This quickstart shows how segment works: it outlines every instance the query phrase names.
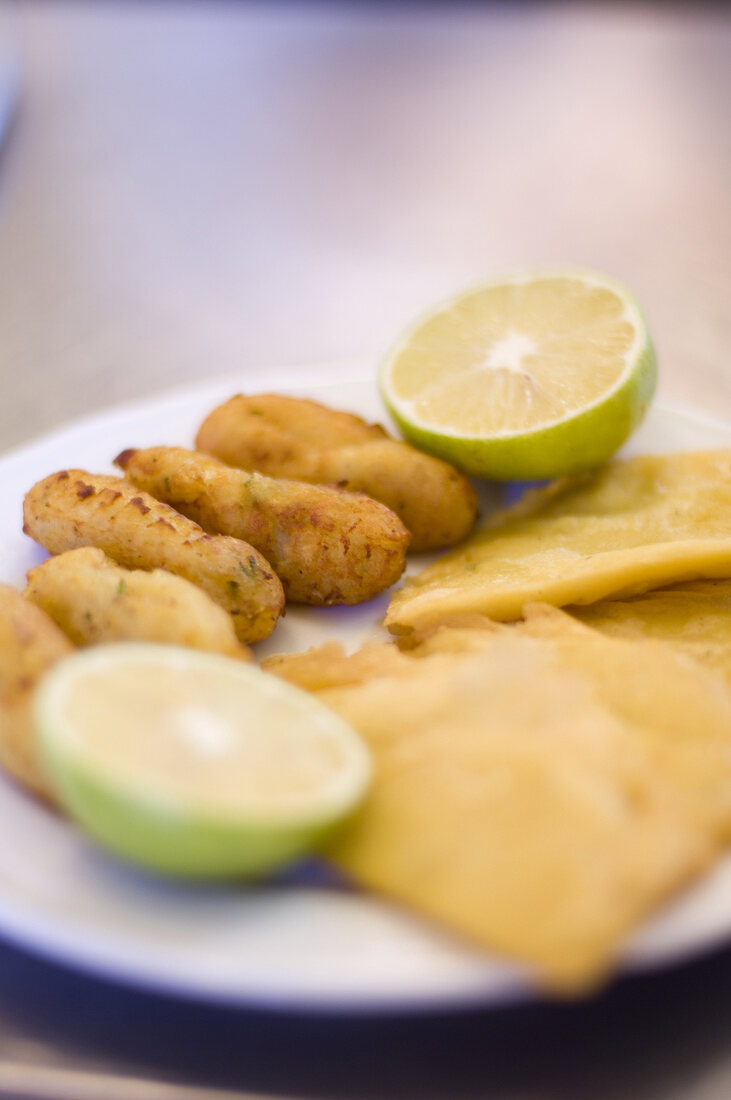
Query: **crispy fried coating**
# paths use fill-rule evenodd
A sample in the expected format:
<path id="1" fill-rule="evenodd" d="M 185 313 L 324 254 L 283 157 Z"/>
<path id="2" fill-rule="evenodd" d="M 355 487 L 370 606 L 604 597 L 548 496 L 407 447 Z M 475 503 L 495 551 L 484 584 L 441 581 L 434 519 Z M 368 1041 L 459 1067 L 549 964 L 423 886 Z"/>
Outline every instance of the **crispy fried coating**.
<path id="1" fill-rule="evenodd" d="M 232 617 L 200 588 L 181 577 L 160 569 L 151 571 L 129 570 L 119 565 L 97 548 L 83 547 L 54 556 L 30 571 L 25 595 L 47 613 L 77 646 L 116 641 L 140 641 L 187 646 L 245 660 L 251 660 L 251 652 L 237 639 Z"/>
<path id="2" fill-rule="evenodd" d="M 626 599 L 603 600 L 585 607 L 568 606 L 567 611 L 580 621 L 605 634 L 639 640 L 652 638 L 664 641 L 681 649 L 700 662 L 721 672 L 731 687 L 731 580 L 701 580 L 652 591 Z"/>
<path id="3" fill-rule="evenodd" d="M 410 658 L 401 653 L 395 645 L 377 642 L 367 643 L 354 654 L 348 655 L 340 643 L 330 642 L 304 652 L 272 655 L 261 661 L 262 668 L 308 691 L 317 692 L 336 687 L 351 686 L 369 681 L 383 675 L 396 675 L 413 667 Z"/>
<path id="4" fill-rule="evenodd" d="M 36 756 L 31 710 L 34 691 L 46 671 L 58 660 L 75 651 L 72 643 L 46 613 L 11 587 L 0 583 L 0 765 L 15 779 L 47 802 L 55 804 L 55 797 Z"/>
<path id="5" fill-rule="evenodd" d="M 424 454 L 406 443 L 392 439 L 380 425 L 369 424 L 358 416 L 329 408 L 313 401 L 269 394 L 250 396 L 237 395 L 211 412 L 200 427 L 195 446 L 229 464 L 275 477 L 290 478 L 315 483 L 333 483 L 347 490 L 361 491 L 386 505 L 399 516 L 412 535 L 410 550 L 420 552 L 453 545 L 466 537 L 474 523 L 477 511 L 476 495 L 470 483 L 448 463 Z"/>
<path id="6" fill-rule="evenodd" d="M 115 460 L 132 483 L 196 521 L 208 532 L 230 535 L 248 541 L 266 557 L 281 580 L 288 600 L 312 605 L 355 604 L 368 600 L 394 583 L 403 572 L 409 533 L 397 516 L 384 505 L 360 493 L 348 493 L 333 487 L 271 478 L 229 467 L 208 455 L 176 447 L 156 447 L 125 451 Z"/>
<path id="7" fill-rule="evenodd" d="M 527 605 L 524 621 L 506 629 L 554 647 L 579 676 L 593 681 L 595 699 L 625 721 L 633 724 L 655 770 L 679 792 L 693 816 L 702 821 L 727 844 L 731 839 L 731 695 L 724 677 L 666 643 L 649 639 L 638 641 L 605 636 L 548 604 Z"/>
<path id="8" fill-rule="evenodd" d="M 374 783 L 360 813 L 334 838 L 326 854 L 364 886 L 386 894 L 483 946 L 529 965 L 543 985 L 567 993 L 592 987 L 607 973 L 626 935 L 660 902 L 707 867 L 731 836 L 731 696 L 723 679 L 663 643 L 606 638 L 554 608 L 534 607 L 527 621 L 512 627 L 472 618 L 425 632 L 405 654 L 392 643 L 368 646 L 349 657 L 332 645 L 266 663 L 272 672 L 317 690 L 317 696 L 353 725 L 366 739 L 374 760 Z"/>
<path id="9" fill-rule="evenodd" d="M 264 557 L 249 544 L 229 537 L 207 535 L 196 523 L 120 478 L 72 469 L 52 474 L 36 484 L 24 497 L 24 531 L 53 554 L 83 546 L 96 546 L 126 568 L 151 570 L 159 567 L 195 583 L 233 616 L 237 637 L 244 642 L 254 642 L 271 634 L 284 603 L 283 587 Z"/>
<path id="10" fill-rule="evenodd" d="M 731 578 L 731 449 L 637 457 L 610 462 L 592 474 L 563 479 L 528 495 L 514 507 L 494 516 L 460 547 L 436 561 L 394 593 L 385 622 L 393 633 L 403 634 L 436 623 L 453 614 L 478 612 L 503 621 L 520 618 L 524 605 L 537 600 L 558 606 L 590 604 L 606 597 L 626 597 L 676 582 L 702 578 Z"/>

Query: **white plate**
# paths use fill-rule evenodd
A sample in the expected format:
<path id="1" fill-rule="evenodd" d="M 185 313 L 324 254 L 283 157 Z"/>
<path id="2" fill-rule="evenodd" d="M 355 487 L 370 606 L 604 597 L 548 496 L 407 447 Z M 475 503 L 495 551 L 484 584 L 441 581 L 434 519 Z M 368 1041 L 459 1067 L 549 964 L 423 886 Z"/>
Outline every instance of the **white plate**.
<path id="1" fill-rule="evenodd" d="M 57 960 L 142 986 L 239 1005 L 377 1011 L 435 1006 L 502 1003 L 531 993 L 517 969 L 484 956 L 384 902 L 342 889 L 314 864 L 276 883 L 254 887 L 195 887 L 154 880 L 122 866 L 93 848 L 73 826 L 42 808 L 0 776 L 0 930 L 7 938 Z M 0 579 L 22 586 L 26 570 L 45 555 L 20 533 L 22 496 L 31 483 L 57 469 L 76 466 L 100 472 L 113 469 L 109 462 L 122 448 L 167 442 L 190 446 L 202 415 L 239 388 L 252 389 L 252 380 L 235 377 L 93 416 L 0 459 Z M 731 937 L 731 857 L 710 876 L 650 921 L 627 947 L 621 969 L 644 968 L 687 957 Z M 300 648 L 336 636 L 354 644 L 367 635 L 378 635 L 385 596 L 359 608 L 290 612 L 260 652 Z M 282 372 L 257 387 L 311 396 L 375 419 L 384 419 L 371 374 L 341 365 L 301 385 L 302 372 Z M 627 451 L 661 451 L 731 445 L 731 426 L 669 408 L 655 407 Z"/>

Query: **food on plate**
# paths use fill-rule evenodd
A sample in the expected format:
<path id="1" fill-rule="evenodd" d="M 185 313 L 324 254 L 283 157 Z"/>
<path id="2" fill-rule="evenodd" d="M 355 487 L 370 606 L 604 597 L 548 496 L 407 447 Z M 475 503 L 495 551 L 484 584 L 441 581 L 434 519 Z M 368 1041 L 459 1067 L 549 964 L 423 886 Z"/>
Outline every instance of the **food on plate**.
<path id="1" fill-rule="evenodd" d="M 318 691 L 333 687 L 358 684 L 389 673 L 397 674 L 402 669 L 409 669 L 412 663 L 396 646 L 375 642 L 366 643 L 355 653 L 348 655 L 341 644 L 333 641 L 303 652 L 273 655 L 262 660 L 261 667 L 265 670 L 276 674 L 305 690 Z"/>
<path id="2" fill-rule="evenodd" d="M 8 585 L 0 584 L 0 765 L 13 777 L 34 793 L 49 802 L 56 801 L 36 753 L 31 712 L 32 699 L 37 685 L 50 667 L 60 659 L 74 652 L 72 643 L 45 612 Z"/>
<path id="3" fill-rule="evenodd" d="M 379 374 L 382 397 L 408 441 L 474 475 L 505 480 L 545 478 L 591 469 L 610 457 L 640 423 L 653 394 L 656 381 L 656 359 L 649 333 L 636 302 L 624 287 L 605 276 L 579 271 L 541 271 L 513 274 L 471 289 L 442 303 L 408 327 L 386 359 Z"/>
<path id="4" fill-rule="evenodd" d="M 567 993 L 589 989 L 606 975 L 630 932 L 665 899 L 710 867 L 731 841 L 731 539 L 723 520 L 731 502 L 731 450 L 636 458 L 561 479 L 487 520 L 480 531 L 395 593 L 385 622 L 397 640 L 369 643 L 350 656 L 338 643 L 249 665 L 244 644 L 271 634 L 285 599 L 321 604 L 362 602 L 392 584 L 403 570 L 410 529 L 419 551 L 452 544 L 469 534 L 477 499 L 464 475 L 346 412 L 270 394 L 233 398 L 207 416 L 197 437 L 201 453 L 174 446 L 125 451 L 117 458 L 125 479 L 65 469 L 38 482 L 25 497 L 25 531 L 57 556 L 29 571 L 27 594 L 0 595 L 0 760 L 12 774 L 64 809 L 114 854 L 165 875 L 256 878 L 318 848 L 359 886 L 381 893 L 487 951 L 504 954 L 532 971 L 544 987 Z M 529 474 L 599 462 L 638 422 L 655 384 L 654 354 L 641 317 L 626 292 L 600 277 L 561 273 L 503 280 L 438 310 L 395 349 L 381 379 L 394 412 L 422 443 L 433 428 L 464 468 Z M 317 611 L 326 638 L 344 619 Z"/>
<path id="5" fill-rule="evenodd" d="M 641 643 L 604 636 L 547 604 L 526 608 L 526 619 L 513 630 L 559 647 L 567 663 L 594 682 L 597 698 L 624 720 L 635 722 L 657 774 L 669 780 L 698 819 L 703 819 L 720 839 L 731 842 L 731 727 L 724 715 L 731 699 L 725 679 L 661 642 L 645 640 Z"/>
<path id="6" fill-rule="evenodd" d="M 478 611 L 498 620 L 518 619 L 526 603 L 540 600 L 554 605 L 589 604 L 608 596 L 627 596 L 688 579 L 731 577 L 731 532 L 727 518 L 731 504 L 731 449 L 640 457 L 613 461 L 595 473 L 558 481 L 492 518 L 464 544 L 421 572 L 393 595 L 385 622 L 395 634 L 433 623 L 447 615 Z"/>
<path id="7" fill-rule="evenodd" d="M 144 450 L 125 450 L 116 460 L 129 481 L 200 524 L 208 532 L 229 535 L 247 541 L 263 554 L 282 581 L 287 600 L 315 605 L 354 604 L 368 600 L 396 582 L 403 570 L 410 532 L 389 508 L 365 495 L 299 481 L 277 479 L 233 468 L 208 455 L 178 447 L 153 447 Z"/>
<path id="8" fill-rule="evenodd" d="M 608 638 L 545 606 L 516 627 L 472 620 L 438 628 L 397 660 L 386 642 L 381 667 L 371 646 L 367 671 L 361 653 L 349 658 L 328 648 L 308 654 L 310 681 L 327 685 L 315 693 L 363 735 L 374 757 L 374 782 L 361 811 L 326 850 L 331 859 L 363 886 L 390 896 L 487 948 L 531 966 L 544 985 L 564 992 L 586 988 L 605 974 L 626 936 L 658 903 L 709 865 L 731 833 L 731 696 L 722 678 L 664 644 Z M 270 667 L 280 675 L 301 678 L 303 658 L 295 656 Z M 319 652 L 324 669 L 315 671 Z"/>
<path id="9" fill-rule="evenodd" d="M 54 555 L 83 546 L 96 546 L 121 565 L 133 569 L 165 569 L 197 585 L 233 616 L 238 640 L 251 643 L 270 635 L 284 606 L 282 585 L 263 556 L 249 544 L 226 536 L 209 536 L 194 522 L 120 478 L 72 469 L 55 473 L 38 482 L 24 497 L 24 531 Z"/>
<path id="10" fill-rule="evenodd" d="M 421 552 L 455 544 L 465 537 L 473 527 L 477 511 L 476 495 L 470 483 L 451 466 L 390 437 L 383 428 L 350 413 L 334 410 L 313 401 L 271 394 L 260 394 L 252 396 L 237 395 L 211 412 L 200 427 L 195 446 L 230 465 L 276 477 L 316 483 L 331 483 L 350 491 L 360 491 L 381 502 L 397 514 L 411 533 L 411 551 Z"/>
<path id="11" fill-rule="evenodd" d="M 40 751 L 61 804 L 101 843 L 125 859 L 167 874 L 204 877 L 257 875 L 296 858 L 322 840 L 358 805 L 370 781 L 370 757 L 359 736 L 341 719 L 311 696 L 251 665 L 190 649 L 139 644 L 112 644 L 82 651 L 49 674 L 40 687 L 34 706 Z"/>
<path id="12" fill-rule="evenodd" d="M 251 653 L 237 638 L 232 617 L 197 585 L 162 569 L 148 571 L 122 568 L 98 548 L 83 547 L 53 556 L 29 572 L 25 595 L 47 613 L 77 647 L 116 641 L 142 641 L 183 645 L 250 661 Z"/>
<path id="13" fill-rule="evenodd" d="M 731 580 L 703 580 L 652 591 L 626 599 L 604 600 L 586 607 L 567 607 L 567 611 L 582 622 L 606 634 L 638 640 L 652 638 L 667 642 L 680 648 L 703 664 L 716 669 L 731 683 Z"/>

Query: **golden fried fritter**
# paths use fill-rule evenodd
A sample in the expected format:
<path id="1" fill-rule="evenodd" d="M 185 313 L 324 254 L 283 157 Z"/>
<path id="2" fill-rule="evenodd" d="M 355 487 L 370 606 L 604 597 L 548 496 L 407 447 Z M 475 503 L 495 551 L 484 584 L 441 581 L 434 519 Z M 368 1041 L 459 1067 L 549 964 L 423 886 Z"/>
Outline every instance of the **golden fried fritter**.
<path id="1" fill-rule="evenodd" d="M 501 952 L 533 967 L 542 984 L 569 992 L 592 986 L 605 974 L 626 935 L 669 894 L 705 869 L 731 835 L 731 696 L 722 678 L 664 644 L 606 638 L 553 608 L 534 607 L 527 622 L 512 627 L 473 618 L 426 633 L 407 654 L 391 643 L 368 645 L 348 658 L 334 645 L 266 663 L 271 672 L 310 688 L 363 735 L 374 758 L 374 782 L 361 810 L 333 839 L 325 854 L 364 887 L 387 894 L 488 949 Z"/>
<path id="2" fill-rule="evenodd" d="M 308 691 L 316 692 L 331 688 L 357 685 L 385 675 L 396 675 L 413 667 L 411 657 L 403 654 L 396 645 L 377 642 L 366 643 L 355 653 L 348 655 L 339 642 L 330 642 L 306 651 L 286 654 L 279 654 L 264 658 L 261 663 L 262 668 Z"/>
<path id="3" fill-rule="evenodd" d="M 129 570 L 119 565 L 97 548 L 83 547 L 54 556 L 30 571 L 25 595 L 47 613 L 77 646 L 115 641 L 142 641 L 186 646 L 242 659 L 251 659 L 251 652 L 237 639 L 232 617 L 200 588 L 183 578 L 161 569 L 151 571 Z"/>
<path id="4" fill-rule="evenodd" d="M 24 531 L 53 554 L 83 546 L 96 546 L 124 567 L 151 570 L 159 567 L 183 577 L 201 588 L 232 615 L 239 640 L 250 643 L 270 635 L 284 604 L 283 587 L 264 557 L 249 544 L 229 537 L 207 535 L 196 523 L 120 478 L 72 469 L 52 474 L 36 484 L 24 497 Z"/>
<path id="5" fill-rule="evenodd" d="M 664 641 L 680 648 L 700 662 L 721 672 L 731 687 L 731 580 L 699 580 L 656 590 L 625 599 L 603 600 L 585 607 L 568 606 L 567 611 L 580 621 L 603 633 L 638 640 L 650 638 Z"/>
<path id="6" fill-rule="evenodd" d="M 46 671 L 58 660 L 74 652 L 72 643 L 46 613 L 11 587 L 0 583 L 0 765 L 14 778 L 46 801 L 55 804 L 55 799 L 36 755 L 31 710 L 34 691 Z"/>
<path id="7" fill-rule="evenodd" d="M 176 447 L 157 447 L 125 451 L 116 459 L 129 481 L 199 523 L 206 531 L 229 535 L 248 541 L 266 557 L 281 580 L 288 600 L 314 605 L 355 604 L 368 600 L 395 582 L 403 572 L 409 533 L 396 515 L 380 503 L 360 493 L 348 493 L 333 487 L 271 478 L 234 469 L 205 454 Z"/>
<path id="8" fill-rule="evenodd" d="M 731 527 L 727 521 L 731 504 L 731 449 L 703 452 L 688 452 L 614 460 L 592 474 L 563 479 L 525 496 L 525 500 L 495 516 L 459 548 L 442 557 L 394 593 L 385 623 L 393 633 L 405 633 L 440 621 L 453 614 L 479 612 L 504 621 L 519 618 L 526 603 L 541 601 L 559 606 L 589 604 L 608 596 L 629 596 L 672 583 L 699 578 L 731 578 Z"/>
<path id="9" fill-rule="evenodd" d="M 195 446 L 229 464 L 272 476 L 318 483 L 333 483 L 345 489 L 361 491 L 386 505 L 402 519 L 412 536 L 410 550 L 420 552 L 452 545 L 467 536 L 476 519 L 477 499 L 470 483 L 453 467 L 389 436 L 381 426 L 369 424 L 353 414 L 337 411 L 310 400 L 267 394 L 248 397 L 239 394 L 211 412 L 198 432 Z"/>

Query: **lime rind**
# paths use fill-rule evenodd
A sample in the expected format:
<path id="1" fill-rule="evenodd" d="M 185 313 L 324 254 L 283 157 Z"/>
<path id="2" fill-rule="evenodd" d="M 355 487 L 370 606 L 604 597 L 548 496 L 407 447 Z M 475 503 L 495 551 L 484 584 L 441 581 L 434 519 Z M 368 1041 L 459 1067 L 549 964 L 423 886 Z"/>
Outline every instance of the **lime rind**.
<path id="1" fill-rule="evenodd" d="M 587 471 L 601 464 L 619 449 L 640 424 L 650 405 L 657 383 L 657 357 L 643 314 L 630 291 L 618 280 L 589 271 L 569 268 L 556 268 L 539 271 L 517 272 L 482 283 L 448 299 L 420 315 L 399 338 L 386 357 L 379 372 L 379 389 L 385 405 L 406 440 L 418 448 L 449 462 L 468 475 L 498 480 L 525 480 L 549 478 Z M 588 284 L 614 289 L 632 315 L 636 338 L 627 355 L 627 366 L 613 389 L 577 411 L 533 429 L 476 436 L 451 429 L 432 427 L 412 415 L 408 407 L 393 394 L 389 376 L 400 352 L 427 320 L 465 297 L 505 283 L 526 283 L 538 278 L 557 278 L 574 277 Z"/>
<path id="2" fill-rule="evenodd" d="M 260 877 L 292 862 L 324 843 L 335 829 L 344 823 L 357 806 L 357 802 L 337 812 L 303 823 L 281 821 L 267 826 L 197 817 L 193 820 L 181 810 L 136 798 L 130 792 L 118 789 L 76 763 L 69 764 L 47 740 L 43 758 L 53 787 L 62 805 L 72 818 L 103 847 L 125 861 L 158 873 L 177 877 L 207 879 Z"/>

